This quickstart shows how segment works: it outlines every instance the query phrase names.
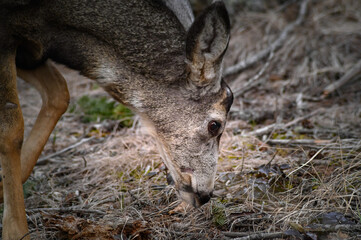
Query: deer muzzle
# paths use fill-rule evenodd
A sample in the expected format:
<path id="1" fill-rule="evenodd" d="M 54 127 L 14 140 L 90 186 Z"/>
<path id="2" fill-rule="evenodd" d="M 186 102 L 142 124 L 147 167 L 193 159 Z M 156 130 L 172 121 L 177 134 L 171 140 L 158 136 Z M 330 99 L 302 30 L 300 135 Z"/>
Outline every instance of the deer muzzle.
<path id="1" fill-rule="evenodd" d="M 180 187 L 179 186 L 177 193 L 178 191 L 179 196 L 182 200 L 195 207 L 199 207 L 205 204 L 210 200 L 213 195 L 213 187 L 208 190 L 197 190 L 192 187 L 192 185 L 185 184 Z"/>
<path id="2" fill-rule="evenodd" d="M 192 190 L 190 190 L 182 189 L 178 191 L 178 193 L 181 199 L 191 205 L 192 205 L 197 208 L 205 204 L 210 200 L 213 195 L 213 191 L 208 191 L 210 192 L 203 191 L 195 192 Z"/>

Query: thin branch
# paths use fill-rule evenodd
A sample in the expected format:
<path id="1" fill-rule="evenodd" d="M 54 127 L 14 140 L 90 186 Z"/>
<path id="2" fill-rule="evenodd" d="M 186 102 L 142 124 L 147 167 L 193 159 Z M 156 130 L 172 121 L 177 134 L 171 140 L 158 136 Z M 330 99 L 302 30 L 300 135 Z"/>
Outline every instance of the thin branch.
<path id="1" fill-rule="evenodd" d="M 258 85 L 262 82 L 262 78 L 260 81 L 259 79 L 263 74 L 268 67 L 274 55 L 274 53 L 275 52 L 271 51 L 268 58 L 266 63 L 263 66 L 260 71 L 245 84 L 240 88 L 235 90 L 233 94 L 234 94 L 234 98 L 236 98 L 244 94 Z"/>
<path id="2" fill-rule="evenodd" d="M 285 124 L 272 124 L 267 126 L 253 131 L 248 133 L 245 133 L 244 136 L 260 136 L 271 132 L 276 129 L 282 129 L 287 128 L 300 122 L 317 114 L 320 112 L 320 109 L 318 109 L 314 111 L 301 117 L 295 119 Z"/>
<path id="3" fill-rule="evenodd" d="M 360 224 L 356 224 L 352 225 L 346 224 L 333 225 L 329 224 L 313 224 L 310 226 L 304 227 L 304 230 L 308 232 L 328 232 L 347 231 L 351 232 L 356 231 L 361 231 L 361 226 Z"/>
<path id="4" fill-rule="evenodd" d="M 332 225 L 314 224 L 313 226 L 309 226 L 302 229 L 307 232 L 320 232 L 325 233 L 341 231 L 361 231 L 361 225 Z M 233 240 L 255 240 L 266 239 L 283 238 L 288 236 L 288 235 L 282 232 L 268 233 L 264 233 L 262 232 L 245 236 L 244 237 L 245 233 L 231 232 L 223 232 L 224 235 L 229 237 L 233 237 L 244 236 L 237 238 L 233 238 Z"/>
<path id="5" fill-rule="evenodd" d="M 271 140 L 267 140 L 267 144 L 282 145 L 305 145 L 302 147 L 313 148 L 318 148 L 323 147 L 326 149 L 330 149 L 349 150 L 356 149 L 359 145 L 355 144 L 351 146 L 352 143 L 347 144 L 346 142 L 342 143 L 342 147 L 337 145 L 341 143 L 338 143 L 331 140 L 311 139 L 269 139 Z"/>
<path id="6" fill-rule="evenodd" d="M 105 215 L 106 213 L 102 211 L 98 210 L 86 209 L 82 209 L 73 207 L 70 207 L 66 208 L 40 208 L 28 209 L 25 211 L 30 212 L 38 212 L 42 211 L 47 212 L 52 211 L 69 213 L 73 213 L 90 214 L 94 214 Z"/>
<path id="7" fill-rule="evenodd" d="M 258 233 L 250 235 L 245 237 L 235 238 L 232 240 L 254 240 L 267 239 L 282 238 L 288 236 L 282 232 L 276 232 L 274 233 Z"/>
<path id="8" fill-rule="evenodd" d="M 311 145 L 309 144 L 316 145 L 326 145 L 332 143 L 332 140 L 328 140 L 310 139 L 271 139 L 266 142 L 270 144 L 289 145 Z"/>
<path id="9" fill-rule="evenodd" d="M 36 165 L 43 165 L 47 163 L 50 158 L 54 157 L 66 152 L 79 146 L 95 138 L 93 137 L 89 137 L 91 138 L 86 138 L 82 139 L 78 142 L 63 149 L 54 153 L 48 155 L 38 160 Z"/>
<path id="10" fill-rule="evenodd" d="M 225 69 L 224 74 L 223 74 L 225 77 L 230 75 L 235 74 L 243 70 L 252 66 L 259 61 L 264 59 L 265 58 L 272 52 L 274 52 L 280 48 L 284 43 L 287 38 L 289 33 L 294 30 L 294 28 L 300 25 L 304 20 L 306 13 L 307 7 L 309 0 L 304 0 L 301 4 L 300 11 L 298 16 L 296 20 L 290 24 L 286 26 L 277 39 L 267 48 L 261 51 L 247 59 Z"/>
<path id="11" fill-rule="evenodd" d="M 228 232 L 230 231 L 226 232 L 225 231 L 221 233 L 224 235 L 224 236 L 233 238 L 240 237 L 244 237 L 248 235 L 250 235 L 250 233 L 246 232 Z"/>
<path id="12" fill-rule="evenodd" d="M 342 78 L 335 82 L 334 82 L 326 87 L 323 91 L 323 97 L 326 97 L 353 79 L 361 74 L 361 58 Z"/>
<path id="13" fill-rule="evenodd" d="M 168 231 L 168 232 L 181 237 L 185 237 L 185 236 L 193 238 L 191 239 L 195 238 L 203 238 L 203 239 L 208 235 L 205 233 L 198 233 L 182 232 L 172 231 Z"/>

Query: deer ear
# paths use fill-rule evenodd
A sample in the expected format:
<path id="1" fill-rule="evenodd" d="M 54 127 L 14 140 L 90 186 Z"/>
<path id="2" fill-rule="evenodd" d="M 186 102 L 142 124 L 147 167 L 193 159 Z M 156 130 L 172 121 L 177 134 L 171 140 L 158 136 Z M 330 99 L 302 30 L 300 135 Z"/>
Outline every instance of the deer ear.
<path id="1" fill-rule="evenodd" d="M 187 34 L 186 45 L 186 55 L 190 72 L 190 82 L 199 87 L 209 86 L 218 88 L 220 86 L 222 70 L 222 64 L 223 56 L 227 48 L 229 40 L 230 23 L 227 11 L 222 1 L 217 1 L 211 5 L 194 21 Z"/>

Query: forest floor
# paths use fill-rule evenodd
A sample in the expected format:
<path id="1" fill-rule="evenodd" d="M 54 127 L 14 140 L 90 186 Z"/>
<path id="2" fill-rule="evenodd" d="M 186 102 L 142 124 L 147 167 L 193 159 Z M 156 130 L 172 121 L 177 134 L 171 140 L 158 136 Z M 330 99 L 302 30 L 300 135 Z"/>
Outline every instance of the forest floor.
<path id="1" fill-rule="evenodd" d="M 174 210 L 180 203 L 172 186 L 167 185 L 167 171 L 163 164 L 154 140 L 140 126 L 138 118 L 116 103 L 95 83 L 64 67 L 57 65 L 67 80 L 71 96 L 70 106 L 55 128 L 30 178 L 24 185 L 25 201 L 31 239 L 264 239 L 361 239 L 361 71 L 357 72 L 361 57 L 361 1 L 351 1 L 332 0 L 325 1 L 287 1 L 282 5 L 276 5 L 262 11 L 254 11 L 232 8 L 232 35 L 225 61 L 225 78 L 236 96 L 221 143 L 214 195 L 210 202 L 198 209 L 184 206 Z M 41 101 L 37 91 L 19 79 L 18 88 L 26 126 L 25 135 L 28 134 L 41 106 Z M 350 81 L 331 92 L 327 86 L 341 79 L 352 71 L 356 72 Z M 240 62 L 244 63 L 242 69 L 232 72 L 230 67 Z M 250 59 L 260 56 L 264 55 L 251 64 Z M 300 8 L 303 3 L 305 7 L 303 14 Z"/>

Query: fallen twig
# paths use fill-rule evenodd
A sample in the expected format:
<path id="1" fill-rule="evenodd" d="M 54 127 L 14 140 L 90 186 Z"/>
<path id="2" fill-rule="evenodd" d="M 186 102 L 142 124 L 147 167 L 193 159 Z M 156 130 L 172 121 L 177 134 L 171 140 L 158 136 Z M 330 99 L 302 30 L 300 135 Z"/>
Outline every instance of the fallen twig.
<path id="1" fill-rule="evenodd" d="M 272 131 L 276 128 L 279 128 L 280 124 L 273 124 L 266 126 L 262 128 L 256 130 L 243 134 L 245 136 L 260 136 L 268 133 Z"/>
<path id="2" fill-rule="evenodd" d="M 260 136 L 268 133 L 274 131 L 272 130 L 281 129 L 287 128 L 315 115 L 319 113 L 320 111 L 320 109 L 318 109 L 314 111 L 301 117 L 295 119 L 285 124 L 272 124 L 262 128 L 244 134 L 244 136 Z"/>
<path id="3" fill-rule="evenodd" d="M 342 78 L 335 82 L 334 82 L 326 87 L 323 91 L 323 97 L 326 97 L 336 90 L 356 77 L 360 74 L 361 74 L 361 60 L 359 60 Z"/>
<path id="4" fill-rule="evenodd" d="M 105 215 L 106 213 L 102 211 L 98 210 L 88 209 L 84 209 L 72 207 L 68 207 L 70 208 L 40 208 L 28 209 L 25 211 L 30 212 L 37 212 L 41 211 L 46 212 L 53 211 L 69 213 L 94 214 Z"/>
<path id="5" fill-rule="evenodd" d="M 222 233 L 224 236 L 234 238 L 239 237 L 243 237 L 251 234 L 252 233 L 242 232 L 222 232 Z"/>
<path id="6" fill-rule="evenodd" d="M 308 139 L 271 139 L 267 141 L 268 144 L 272 144 L 287 145 L 293 145 L 291 144 L 298 145 L 302 145 L 307 144 L 305 145 L 311 144 L 320 145 L 324 145 L 332 143 L 332 141 L 330 140 L 309 139 Z"/>
<path id="7" fill-rule="evenodd" d="M 286 39 L 289 33 L 294 30 L 295 27 L 300 25 L 304 20 L 306 13 L 307 8 L 308 0 L 304 0 L 301 4 L 300 11 L 298 16 L 296 20 L 290 24 L 286 26 L 277 39 L 267 48 L 261 51 L 247 59 L 227 68 L 225 70 L 223 74 L 224 76 L 228 76 L 234 74 L 235 74 L 253 65 L 259 61 L 262 60 L 267 57 L 270 53 L 275 51 L 281 47 Z"/>
<path id="8" fill-rule="evenodd" d="M 305 231 L 310 232 L 336 232 L 341 230 L 342 231 L 361 231 L 361 225 L 359 224 L 349 225 L 351 224 L 330 225 L 332 224 L 313 224 L 313 225 L 305 227 L 304 228 Z"/>
<path id="9" fill-rule="evenodd" d="M 187 237 L 198 238 L 205 238 L 206 234 L 207 233 L 197 233 L 183 232 L 171 231 L 167 231 L 175 235 L 182 237 L 189 236 Z"/>
<path id="10" fill-rule="evenodd" d="M 39 159 L 36 164 L 37 165 L 43 165 L 47 163 L 50 158 L 57 156 L 72 149 L 77 147 L 93 139 L 94 139 L 94 137 L 90 137 L 88 138 L 84 138 L 82 139 L 78 142 L 63 149 L 54 153 L 48 155 L 44 157 Z"/>
<path id="11" fill-rule="evenodd" d="M 269 57 L 267 61 L 258 73 L 253 77 L 245 84 L 238 89 L 235 90 L 233 94 L 234 94 L 234 98 L 236 98 L 244 94 L 258 85 L 261 84 L 262 80 L 261 78 L 259 81 L 259 79 L 263 74 L 268 67 L 274 55 L 272 50 L 272 52 L 269 55 Z"/>
<path id="12" fill-rule="evenodd" d="M 258 233 L 243 237 L 237 238 L 232 239 L 234 240 L 254 240 L 267 239 L 282 238 L 288 236 L 282 232 L 276 232 L 274 233 Z"/>
<path id="13" fill-rule="evenodd" d="M 353 142 L 346 141 L 350 139 L 340 139 L 339 143 L 331 140 L 313 139 L 312 139 L 270 139 L 265 143 L 269 144 L 280 145 L 303 145 L 304 147 L 313 148 L 318 148 L 323 147 L 324 149 L 328 149 L 345 150 L 356 149 L 359 147 L 359 143 L 354 143 L 358 141 L 354 138 Z"/>

